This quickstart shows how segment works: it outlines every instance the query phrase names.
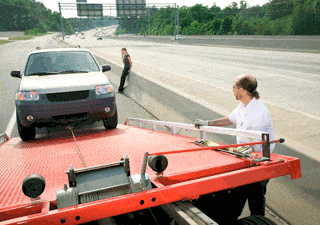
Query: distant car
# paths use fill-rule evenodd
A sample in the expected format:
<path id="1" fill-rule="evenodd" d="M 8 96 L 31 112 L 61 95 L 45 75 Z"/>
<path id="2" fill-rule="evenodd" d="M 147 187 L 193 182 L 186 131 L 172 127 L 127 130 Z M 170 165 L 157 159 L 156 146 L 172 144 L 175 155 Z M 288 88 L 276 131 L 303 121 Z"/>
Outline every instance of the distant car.
<path id="1" fill-rule="evenodd" d="M 69 49 L 52 49 L 33 51 L 29 56 L 23 74 L 19 71 L 12 71 L 10 76 L 21 78 L 21 82 L 16 94 L 16 106 L 17 124 L 19 135 L 24 142 L 35 138 L 36 134 L 36 127 L 48 127 L 59 124 L 79 123 L 85 120 L 89 125 L 101 119 L 106 129 L 112 129 L 116 127 L 118 123 L 117 109 L 114 89 L 106 76 L 103 72 L 108 71 L 112 68 L 108 65 L 102 66 L 101 70 L 98 64 L 92 54 L 88 50 L 75 48 Z"/>
<path id="2" fill-rule="evenodd" d="M 97 40 L 102 40 L 103 38 L 102 37 L 98 37 Z"/>

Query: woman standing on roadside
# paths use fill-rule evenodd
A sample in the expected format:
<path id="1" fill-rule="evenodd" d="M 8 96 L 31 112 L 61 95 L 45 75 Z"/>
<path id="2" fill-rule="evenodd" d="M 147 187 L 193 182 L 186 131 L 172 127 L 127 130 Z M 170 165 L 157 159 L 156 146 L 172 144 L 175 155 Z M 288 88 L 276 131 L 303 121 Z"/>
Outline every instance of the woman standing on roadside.
<path id="1" fill-rule="evenodd" d="M 130 55 L 128 53 L 126 48 L 122 48 L 121 50 L 123 62 L 124 63 L 124 67 L 121 78 L 120 85 L 118 89 L 119 92 L 122 92 L 124 88 L 123 87 L 125 83 L 126 76 L 128 75 L 131 70 L 132 65 L 132 61 Z"/>

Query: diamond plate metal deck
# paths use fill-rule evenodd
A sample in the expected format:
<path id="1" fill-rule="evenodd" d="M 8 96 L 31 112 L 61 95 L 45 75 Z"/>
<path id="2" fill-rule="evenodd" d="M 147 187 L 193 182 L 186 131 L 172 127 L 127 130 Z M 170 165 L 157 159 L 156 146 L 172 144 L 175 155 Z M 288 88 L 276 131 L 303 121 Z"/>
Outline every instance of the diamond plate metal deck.
<path id="1" fill-rule="evenodd" d="M 141 172 L 142 163 L 143 157 L 145 152 L 153 153 L 163 151 L 168 151 L 188 149 L 193 148 L 197 149 L 202 147 L 194 144 L 195 138 L 170 134 L 165 132 L 153 131 L 146 129 L 123 125 L 119 125 L 115 130 L 97 130 L 88 134 L 82 134 L 81 131 L 75 131 L 77 144 L 71 136 L 64 138 L 60 137 L 56 139 L 49 138 L 45 138 L 30 142 L 23 142 L 18 138 L 11 139 L 0 147 L 0 209 L 30 203 L 30 199 L 23 195 L 21 187 L 23 179 L 30 174 L 35 173 L 42 175 L 46 181 L 46 187 L 44 192 L 40 197 L 45 200 L 56 200 L 55 191 L 63 188 L 64 183 L 68 183 L 67 175 L 65 173 L 71 165 L 76 169 L 84 168 L 81 155 L 87 167 L 111 163 L 118 161 L 128 153 L 130 160 L 131 174 L 137 174 Z M 168 155 L 167 157 L 169 162 L 168 167 L 165 171 L 164 178 L 162 183 L 155 183 L 158 185 L 165 185 L 175 183 L 218 173 L 244 168 L 246 163 L 240 159 L 209 150 L 205 151 Z M 147 167 L 147 172 L 151 180 L 156 180 L 155 172 Z M 80 148 L 81 154 L 80 156 L 77 146 Z"/>

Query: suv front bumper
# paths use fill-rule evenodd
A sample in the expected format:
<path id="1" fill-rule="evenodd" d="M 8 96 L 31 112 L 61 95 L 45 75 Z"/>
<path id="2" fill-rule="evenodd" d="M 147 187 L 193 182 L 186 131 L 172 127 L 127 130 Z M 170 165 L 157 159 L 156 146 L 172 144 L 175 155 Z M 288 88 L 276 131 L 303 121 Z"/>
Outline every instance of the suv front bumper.
<path id="1" fill-rule="evenodd" d="M 61 124 L 86 120 L 91 119 L 95 121 L 103 118 L 107 118 L 112 117 L 115 113 L 116 105 L 114 95 L 113 97 L 90 99 L 92 100 L 83 100 L 67 102 L 51 102 L 47 101 L 46 104 L 40 104 L 36 102 L 16 102 L 17 115 L 19 118 L 21 124 L 26 127 L 33 125 L 37 127 L 43 127 L 49 124 Z M 32 122 L 26 120 L 27 115 L 32 115 L 34 118 Z M 109 110 L 106 111 L 107 106 Z"/>

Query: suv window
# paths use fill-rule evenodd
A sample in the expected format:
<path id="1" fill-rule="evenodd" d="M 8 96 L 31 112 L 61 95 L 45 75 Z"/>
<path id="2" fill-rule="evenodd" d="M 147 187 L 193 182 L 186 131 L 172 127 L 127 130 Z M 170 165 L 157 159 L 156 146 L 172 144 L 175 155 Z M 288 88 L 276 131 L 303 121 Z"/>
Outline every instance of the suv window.
<path id="1" fill-rule="evenodd" d="M 25 76 L 40 75 L 47 75 L 68 73 L 87 72 L 98 72 L 99 68 L 96 62 L 90 53 L 91 52 L 79 51 L 74 51 L 62 52 L 64 51 L 58 52 L 49 52 L 35 53 L 29 56 L 26 66 L 25 72 Z"/>

